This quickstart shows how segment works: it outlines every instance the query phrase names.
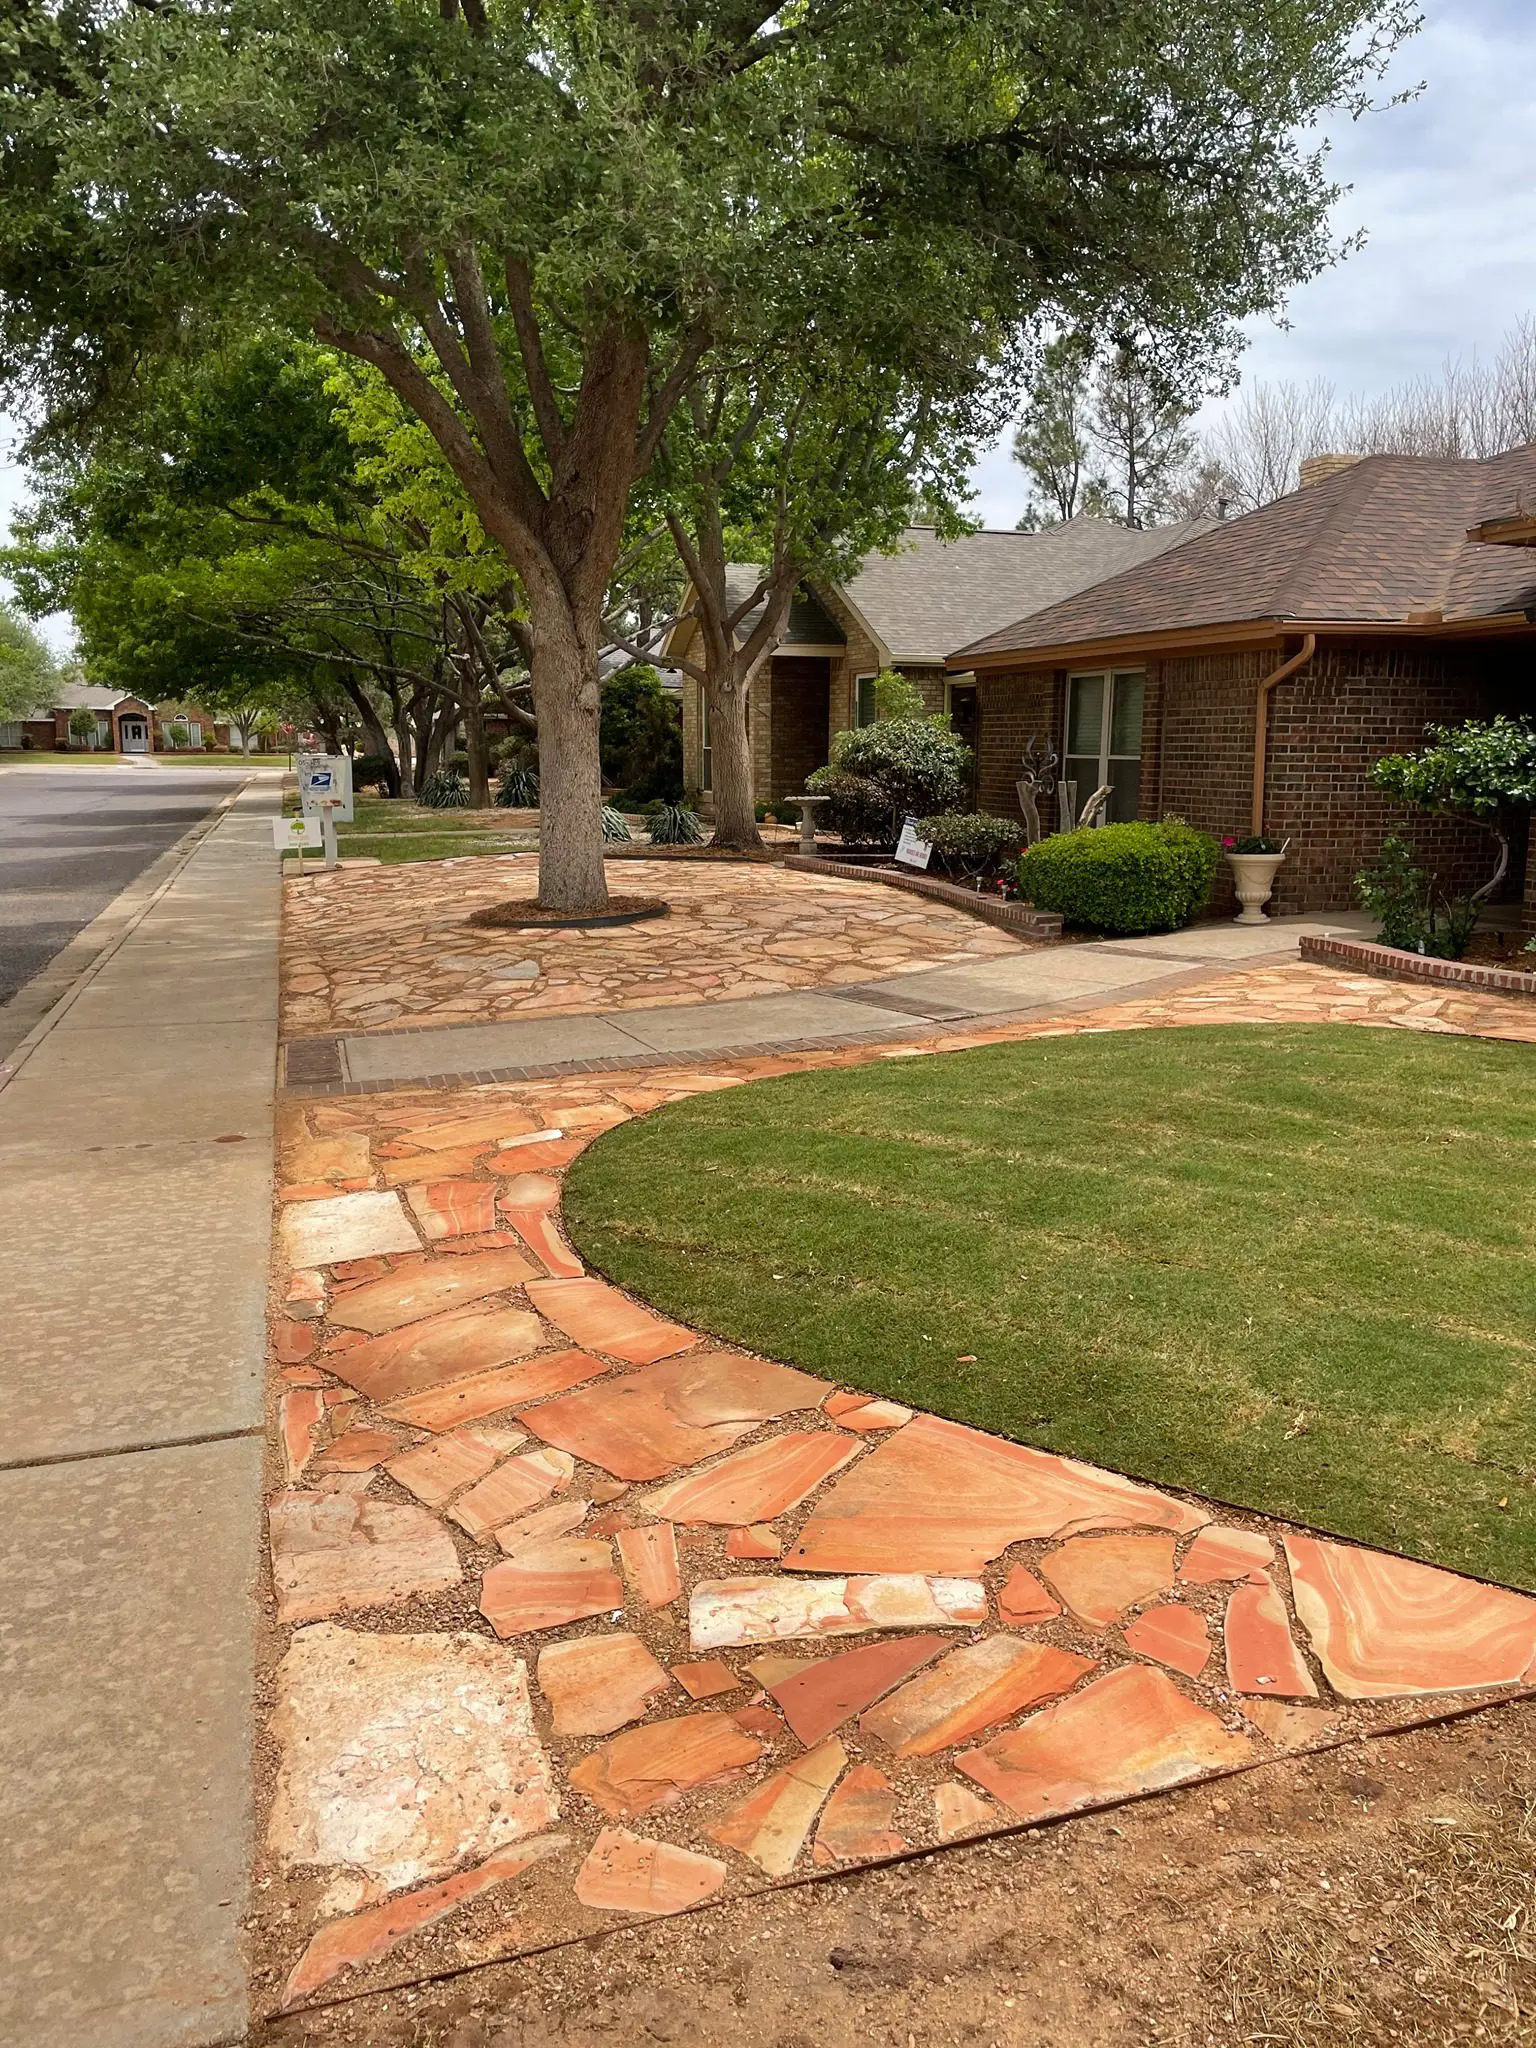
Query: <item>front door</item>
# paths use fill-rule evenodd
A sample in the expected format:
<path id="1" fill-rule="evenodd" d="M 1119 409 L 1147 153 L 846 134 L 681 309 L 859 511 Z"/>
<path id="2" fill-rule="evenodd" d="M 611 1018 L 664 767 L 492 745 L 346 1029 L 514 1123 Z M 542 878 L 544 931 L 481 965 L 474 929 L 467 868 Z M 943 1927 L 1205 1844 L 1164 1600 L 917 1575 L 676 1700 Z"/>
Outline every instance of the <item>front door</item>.
<path id="1" fill-rule="evenodd" d="M 827 657 L 774 656 L 770 673 L 771 741 L 770 750 L 771 796 L 802 794 L 808 776 L 828 763 L 830 710 L 830 663 Z"/>
<path id="2" fill-rule="evenodd" d="M 145 753 L 148 749 L 148 728 L 145 719 L 129 716 L 119 720 L 120 746 L 123 753 Z"/>

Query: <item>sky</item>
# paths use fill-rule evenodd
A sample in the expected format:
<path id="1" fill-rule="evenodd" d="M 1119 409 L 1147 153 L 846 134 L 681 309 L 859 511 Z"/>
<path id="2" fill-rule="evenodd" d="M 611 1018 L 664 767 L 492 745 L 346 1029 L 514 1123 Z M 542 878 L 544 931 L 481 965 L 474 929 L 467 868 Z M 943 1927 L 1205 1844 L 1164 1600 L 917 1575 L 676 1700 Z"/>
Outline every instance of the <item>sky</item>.
<path id="1" fill-rule="evenodd" d="M 1447 357 L 1496 354 L 1500 339 L 1522 314 L 1536 313 L 1536 4 L 1531 0 L 1421 0 L 1426 27 L 1398 53 L 1381 91 L 1381 99 L 1424 82 L 1416 101 L 1329 127 L 1331 177 L 1347 187 L 1333 218 L 1340 237 L 1365 229 L 1364 249 L 1294 292 L 1284 329 L 1271 320 L 1252 323 L 1241 373 L 1246 381 L 1327 377 L 1340 394 L 1377 392 L 1417 374 L 1436 375 Z M 1013 527 L 1029 496 L 1023 473 L 1011 459 L 1009 436 L 975 467 L 973 512 L 989 527 Z M 1221 404 L 1212 402 L 1201 420 L 1216 418 Z"/>
<path id="2" fill-rule="evenodd" d="M 1334 123 L 1329 132 L 1332 178 L 1347 187 L 1334 216 L 1340 237 L 1365 229 L 1365 249 L 1294 292 L 1284 328 L 1271 320 L 1253 323 L 1241 372 L 1245 380 L 1329 378 L 1341 394 L 1377 392 L 1414 374 L 1436 374 L 1447 357 L 1491 354 L 1520 315 L 1536 311 L 1536 4 L 1531 0 L 1423 0 L 1426 28 L 1398 53 L 1380 97 L 1424 83 L 1423 93 L 1409 104 Z M 1005 438 L 973 470 L 974 512 L 987 526 L 1011 528 L 1025 507 L 1028 487 Z M 14 461 L 0 461 L 0 522 L 24 496 L 24 479 Z M 48 635 L 62 650 L 69 640 L 68 620 L 54 620 Z"/>

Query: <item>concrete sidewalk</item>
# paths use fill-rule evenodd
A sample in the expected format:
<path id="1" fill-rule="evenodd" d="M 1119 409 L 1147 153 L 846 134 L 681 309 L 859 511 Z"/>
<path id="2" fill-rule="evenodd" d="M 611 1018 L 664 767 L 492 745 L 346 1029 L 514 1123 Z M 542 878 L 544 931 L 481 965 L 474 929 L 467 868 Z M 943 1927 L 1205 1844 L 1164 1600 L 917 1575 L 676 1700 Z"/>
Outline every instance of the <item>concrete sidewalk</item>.
<path id="1" fill-rule="evenodd" d="M 1022 1017 L 1165 991 L 1190 981 L 1259 964 L 1296 960 L 1301 936 L 1364 926 L 1358 913 L 1327 917 L 1295 917 L 1255 926 L 1211 924 L 1157 937 L 1050 946 L 1023 946 L 1009 957 L 972 964 L 918 970 L 867 982 L 743 999 L 470 1024 L 344 1032 L 289 1048 L 287 1078 L 295 1088 L 383 1087 L 404 1082 L 488 1081 L 657 1060 L 751 1055 L 907 1037 L 918 1019 L 931 1022 Z"/>
<path id="2" fill-rule="evenodd" d="M 241 1934 L 250 1859 L 250 1755 L 277 996 L 278 875 L 268 820 L 279 808 L 275 776 L 247 789 L 85 983 L 67 997 L 0 1096 L 0 1292 L 7 1332 L 1 1357 L 0 1526 L 8 1562 L 0 1590 L 0 2040 L 56 2048 L 157 2048 L 238 2040 L 248 2021 Z"/>

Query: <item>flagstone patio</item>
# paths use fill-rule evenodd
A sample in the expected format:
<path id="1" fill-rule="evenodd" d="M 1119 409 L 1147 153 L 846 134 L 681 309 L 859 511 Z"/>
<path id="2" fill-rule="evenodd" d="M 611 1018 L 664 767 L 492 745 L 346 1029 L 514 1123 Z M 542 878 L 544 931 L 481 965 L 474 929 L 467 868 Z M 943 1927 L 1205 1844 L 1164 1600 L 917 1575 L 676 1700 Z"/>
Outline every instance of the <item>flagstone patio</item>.
<path id="1" fill-rule="evenodd" d="M 499 856 L 313 874 L 285 892 L 284 1032 L 472 1022 L 680 1005 L 835 986 L 948 964 L 968 964 L 1017 954 L 1020 941 L 959 911 L 860 883 L 744 864 L 626 861 L 622 877 L 625 890 L 666 896 L 670 915 L 631 927 L 592 931 L 482 930 L 468 924 L 475 909 L 536 893 L 536 858 Z"/>
<path id="2" fill-rule="evenodd" d="M 663 1102 L 781 1072 L 1014 1037 L 1266 1016 L 1348 1018 L 1383 1027 L 1536 1035 L 1526 1007 L 1298 968 L 1239 974 L 1146 1004 L 911 1044 L 473 1090 L 289 1103 L 284 1118 L 272 1401 L 273 1712 L 264 1737 L 274 1790 L 262 1855 L 264 1992 L 273 2010 L 421 1977 L 452 1963 L 468 1937 L 501 1959 L 757 1889 L 1084 1810 L 1523 1691 L 1536 1679 L 1536 1599 L 1128 1480 L 722 1348 L 585 1273 L 559 1230 L 560 1173 L 595 1134 Z M 537 1172 L 520 1164 L 532 1137 L 555 1152 Z"/>

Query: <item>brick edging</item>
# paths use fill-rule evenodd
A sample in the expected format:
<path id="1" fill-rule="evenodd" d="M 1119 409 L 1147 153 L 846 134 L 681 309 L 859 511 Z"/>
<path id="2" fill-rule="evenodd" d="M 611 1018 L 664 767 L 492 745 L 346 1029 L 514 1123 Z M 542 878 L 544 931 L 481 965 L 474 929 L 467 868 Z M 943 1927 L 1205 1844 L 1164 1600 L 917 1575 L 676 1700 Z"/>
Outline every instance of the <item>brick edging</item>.
<path id="1" fill-rule="evenodd" d="M 1384 945 L 1332 935 L 1306 936 L 1300 939 L 1301 958 L 1322 964 L 1343 967 L 1385 978 L 1408 980 L 1536 998 L 1536 977 L 1507 969 L 1423 955 Z"/>
<path id="2" fill-rule="evenodd" d="M 882 884 L 945 903 L 1028 940 L 1041 943 L 1060 939 L 1063 928 L 1060 915 L 994 899 L 926 875 L 901 873 L 864 865 L 795 854 L 784 857 L 783 866 L 796 870 Z"/>

